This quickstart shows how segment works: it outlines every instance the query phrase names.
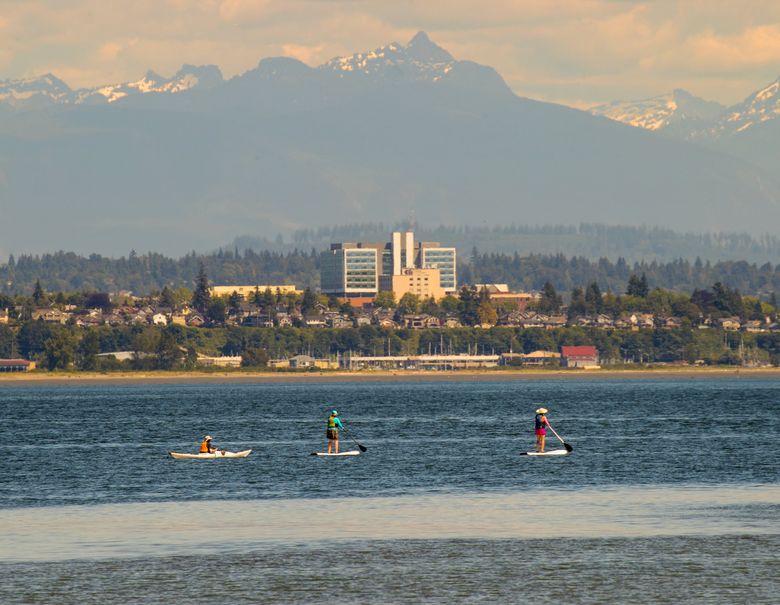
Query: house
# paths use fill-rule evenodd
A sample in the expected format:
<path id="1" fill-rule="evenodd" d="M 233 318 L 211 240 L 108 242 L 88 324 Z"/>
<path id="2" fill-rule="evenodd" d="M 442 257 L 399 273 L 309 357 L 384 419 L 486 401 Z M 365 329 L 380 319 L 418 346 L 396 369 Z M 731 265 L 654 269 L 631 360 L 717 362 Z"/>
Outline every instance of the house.
<path id="1" fill-rule="evenodd" d="M 0 324 L 8 324 L 9 318 L 9 313 L 7 307 L 6 309 L 0 310 Z"/>
<path id="2" fill-rule="evenodd" d="M 717 321 L 719 327 L 724 330 L 729 331 L 735 331 L 740 330 L 741 326 L 741 322 L 739 317 L 727 317 L 725 318 L 719 318 Z"/>
<path id="3" fill-rule="evenodd" d="M 298 369 L 305 368 L 311 368 L 315 367 L 315 359 L 308 355 L 299 354 L 289 359 L 289 367 Z"/>
<path id="4" fill-rule="evenodd" d="M 37 309 L 32 312 L 31 317 L 33 321 L 41 320 L 47 323 L 65 324 L 72 315 L 73 314 L 63 312 L 58 309 Z"/>
<path id="5" fill-rule="evenodd" d="M 326 327 L 326 322 L 324 318 L 320 316 L 315 315 L 313 316 L 309 316 L 305 318 L 304 323 L 305 327 Z"/>
<path id="6" fill-rule="evenodd" d="M 767 331 L 767 328 L 765 322 L 758 320 L 749 320 L 744 323 L 743 329 L 748 332 L 752 332 L 754 333 Z"/>
<path id="7" fill-rule="evenodd" d="M 22 359 L 0 359 L 0 372 L 25 372 L 33 370 L 37 367 L 35 362 Z"/>
<path id="8" fill-rule="evenodd" d="M 255 314 L 245 317 L 243 320 L 243 324 L 241 325 L 252 327 L 273 327 L 274 323 L 271 317 L 265 314 Z"/>
<path id="9" fill-rule="evenodd" d="M 165 314 L 159 312 L 155 313 L 151 316 L 151 321 L 153 325 L 161 326 L 165 326 L 168 324 L 168 320 Z"/>
<path id="10" fill-rule="evenodd" d="M 349 318 L 345 316 L 341 315 L 336 315 L 327 318 L 327 325 L 332 328 L 349 328 L 353 327 L 353 321 Z"/>
<path id="11" fill-rule="evenodd" d="M 276 325 L 279 327 L 293 327 L 293 318 L 286 312 L 277 312 L 276 317 Z"/>
<path id="12" fill-rule="evenodd" d="M 569 368 L 583 368 L 587 369 L 594 368 L 599 368 L 599 355 L 595 346 L 585 345 L 587 346 L 561 346 L 561 366 Z"/>
<path id="13" fill-rule="evenodd" d="M 409 314 L 402 317 L 402 323 L 404 327 L 415 329 L 436 328 L 441 327 L 438 318 L 428 314 Z"/>
<path id="14" fill-rule="evenodd" d="M 187 325 L 191 327 L 201 327 L 206 324 L 206 319 L 199 313 L 192 313 L 187 319 Z"/>

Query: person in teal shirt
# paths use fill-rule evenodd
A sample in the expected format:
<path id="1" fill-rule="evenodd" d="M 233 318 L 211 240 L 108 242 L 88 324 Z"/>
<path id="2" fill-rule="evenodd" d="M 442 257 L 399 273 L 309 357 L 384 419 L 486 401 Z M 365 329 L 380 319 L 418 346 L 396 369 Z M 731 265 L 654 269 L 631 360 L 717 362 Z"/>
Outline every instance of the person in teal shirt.
<path id="1" fill-rule="evenodd" d="M 334 453 L 339 454 L 338 428 L 344 428 L 338 416 L 338 412 L 334 409 L 328 418 L 326 434 L 328 441 L 328 454 Z M 332 451 L 335 445 L 335 452 Z"/>

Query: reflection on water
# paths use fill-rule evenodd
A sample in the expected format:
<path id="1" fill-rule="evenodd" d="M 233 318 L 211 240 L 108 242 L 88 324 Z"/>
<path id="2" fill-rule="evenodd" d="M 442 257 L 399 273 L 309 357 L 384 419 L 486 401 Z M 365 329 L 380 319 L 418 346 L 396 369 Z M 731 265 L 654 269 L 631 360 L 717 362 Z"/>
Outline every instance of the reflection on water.
<path id="1" fill-rule="evenodd" d="M 31 561 L 173 555 L 196 552 L 244 552 L 266 544 L 309 543 L 325 540 L 485 539 L 586 538 L 621 538 L 692 535 L 776 534 L 779 530 L 780 486 L 677 487 L 661 486 L 572 490 L 536 490 L 517 493 L 452 494 L 390 497 L 121 504 L 10 509 L 0 511 L 0 561 Z"/>

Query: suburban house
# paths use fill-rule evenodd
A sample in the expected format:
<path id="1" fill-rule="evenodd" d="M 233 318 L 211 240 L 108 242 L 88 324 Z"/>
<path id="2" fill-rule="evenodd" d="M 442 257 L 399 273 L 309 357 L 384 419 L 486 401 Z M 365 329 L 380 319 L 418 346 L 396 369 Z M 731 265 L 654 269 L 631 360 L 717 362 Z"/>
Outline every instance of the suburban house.
<path id="1" fill-rule="evenodd" d="M 561 346 L 561 366 L 569 368 L 599 368 L 599 355 L 595 346 L 586 345 L 588 346 Z"/>

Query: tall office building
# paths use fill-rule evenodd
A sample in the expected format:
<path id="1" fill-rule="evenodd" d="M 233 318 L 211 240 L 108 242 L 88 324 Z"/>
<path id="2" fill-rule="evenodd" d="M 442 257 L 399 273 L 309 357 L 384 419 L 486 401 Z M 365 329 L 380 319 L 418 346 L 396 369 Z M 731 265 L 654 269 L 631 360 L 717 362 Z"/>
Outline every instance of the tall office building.
<path id="1" fill-rule="evenodd" d="M 323 293 L 348 298 L 376 296 L 381 286 L 386 288 L 393 280 L 380 280 L 381 277 L 409 275 L 416 270 L 425 269 L 438 269 L 439 279 L 438 287 L 446 293 L 454 293 L 457 289 L 456 258 L 456 249 L 441 247 L 439 243 L 429 242 L 421 242 L 415 245 L 413 232 L 392 232 L 391 241 L 386 244 L 364 243 L 337 243 L 331 244 L 330 250 L 324 253 L 321 262 L 321 289 Z"/>

